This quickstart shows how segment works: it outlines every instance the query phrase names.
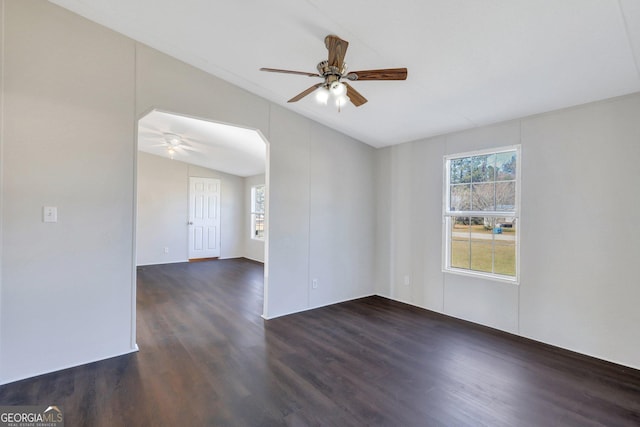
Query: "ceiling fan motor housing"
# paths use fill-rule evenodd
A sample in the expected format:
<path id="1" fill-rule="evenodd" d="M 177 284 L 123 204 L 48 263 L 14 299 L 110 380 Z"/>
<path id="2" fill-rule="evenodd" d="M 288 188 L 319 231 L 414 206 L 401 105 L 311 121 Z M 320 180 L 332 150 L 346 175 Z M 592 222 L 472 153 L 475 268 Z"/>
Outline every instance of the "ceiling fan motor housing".
<path id="1" fill-rule="evenodd" d="M 330 66 L 327 60 L 318 63 L 317 68 L 319 74 L 325 78 L 325 85 L 326 87 L 330 86 L 333 82 L 339 81 L 347 70 L 347 64 L 344 62 L 341 68 L 334 66 Z"/>

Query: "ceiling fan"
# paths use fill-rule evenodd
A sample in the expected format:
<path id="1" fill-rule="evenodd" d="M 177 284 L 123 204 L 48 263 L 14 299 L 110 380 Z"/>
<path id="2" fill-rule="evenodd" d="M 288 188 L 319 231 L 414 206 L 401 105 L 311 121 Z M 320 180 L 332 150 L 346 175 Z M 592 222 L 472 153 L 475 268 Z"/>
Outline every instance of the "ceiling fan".
<path id="1" fill-rule="evenodd" d="M 347 72 L 347 66 L 344 60 L 349 43 L 334 35 L 328 35 L 325 39 L 325 44 L 328 50 L 328 60 L 321 61 L 317 66 L 318 73 L 313 73 L 270 68 L 259 68 L 262 71 L 302 75 L 321 78 L 325 81 L 314 85 L 299 94 L 288 100 L 288 102 L 296 102 L 318 89 L 323 88 L 316 96 L 319 102 L 326 104 L 330 97 L 334 98 L 339 109 L 350 100 L 357 108 L 368 101 L 346 81 L 387 80 L 405 80 L 407 76 L 407 68 L 399 68 L 367 70 Z"/>
<path id="2" fill-rule="evenodd" d="M 156 142 L 150 147 L 160 147 L 165 148 L 169 157 L 173 159 L 176 154 L 187 155 L 189 151 L 196 152 L 202 151 L 195 147 L 199 142 L 188 137 L 171 132 L 141 126 L 140 129 L 139 136 L 150 142 Z"/>

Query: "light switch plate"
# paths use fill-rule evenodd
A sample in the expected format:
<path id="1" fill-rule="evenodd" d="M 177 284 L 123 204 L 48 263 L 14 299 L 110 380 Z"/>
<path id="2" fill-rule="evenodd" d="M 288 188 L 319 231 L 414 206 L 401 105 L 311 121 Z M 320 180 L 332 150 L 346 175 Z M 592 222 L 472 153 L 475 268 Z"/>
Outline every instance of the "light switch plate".
<path id="1" fill-rule="evenodd" d="M 43 222 L 48 223 L 53 223 L 57 222 L 57 207 L 52 207 L 47 206 L 43 207 Z"/>

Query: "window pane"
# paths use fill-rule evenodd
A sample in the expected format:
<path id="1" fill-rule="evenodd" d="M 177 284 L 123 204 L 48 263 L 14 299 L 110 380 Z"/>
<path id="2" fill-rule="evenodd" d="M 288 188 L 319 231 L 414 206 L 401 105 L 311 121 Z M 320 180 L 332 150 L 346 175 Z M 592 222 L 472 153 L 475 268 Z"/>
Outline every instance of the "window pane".
<path id="1" fill-rule="evenodd" d="M 471 269 L 477 271 L 488 272 L 492 272 L 493 268 L 493 235 L 495 222 L 494 218 L 471 217 Z"/>
<path id="2" fill-rule="evenodd" d="M 490 182 L 495 180 L 495 154 L 490 154 L 488 155 L 476 156 L 472 157 L 472 182 Z"/>
<path id="3" fill-rule="evenodd" d="M 470 232 L 469 217 L 453 217 L 451 220 L 451 267 L 455 268 L 470 269 Z"/>
<path id="4" fill-rule="evenodd" d="M 453 159 L 450 162 L 450 184 L 467 183 L 471 182 L 471 157 L 465 157 L 467 158 Z"/>
<path id="5" fill-rule="evenodd" d="M 471 191 L 470 184 L 463 184 L 459 185 L 451 185 L 450 202 L 450 211 L 465 211 L 471 209 Z"/>
<path id="6" fill-rule="evenodd" d="M 254 214 L 254 238 L 263 239 L 264 237 L 264 214 Z"/>
<path id="7" fill-rule="evenodd" d="M 483 184 L 472 184 L 472 210 L 480 211 L 483 210 L 495 210 L 494 196 L 495 197 L 495 183 L 485 183 Z"/>
<path id="8" fill-rule="evenodd" d="M 264 213 L 265 209 L 264 207 L 265 197 L 265 186 L 258 186 L 254 187 L 254 212 Z"/>
<path id="9" fill-rule="evenodd" d="M 472 239 L 471 244 L 471 270 L 492 273 L 493 267 L 493 245 L 491 240 Z"/>
<path id="10" fill-rule="evenodd" d="M 496 154 L 496 180 L 500 181 L 509 180 L 516 180 L 516 152 L 514 151 L 507 152 Z"/>
<path id="11" fill-rule="evenodd" d="M 494 260 L 494 273 L 512 276 L 516 275 L 516 222 L 512 219 L 506 218 L 498 220 L 500 225 L 501 233 L 495 235 Z"/>
<path id="12" fill-rule="evenodd" d="M 516 187 L 515 182 L 496 182 L 496 210 L 501 211 L 515 212 L 515 199 Z"/>

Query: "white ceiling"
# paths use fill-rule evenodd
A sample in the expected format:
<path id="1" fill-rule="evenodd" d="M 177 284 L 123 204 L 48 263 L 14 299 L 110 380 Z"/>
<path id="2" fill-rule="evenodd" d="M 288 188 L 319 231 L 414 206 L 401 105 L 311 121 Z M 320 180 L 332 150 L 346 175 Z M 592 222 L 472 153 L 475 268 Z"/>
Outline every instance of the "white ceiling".
<path id="1" fill-rule="evenodd" d="M 269 1 L 161 0 L 50 0 L 55 3 L 299 113 L 376 147 L 381 147 L 630 93 L 640 91 L 640 0 L 378 0 L 275 0 Z M 407 67 L 409 72 L 407 81 L 354 82 L 353 86 L 370 101 L 358 109 L 350 105 L 339 113 L 335 108 L 318 106 L 312 95 L 293 105 L 285 101 L 320 80 L 310 77 L 259 72 L 260 66 L 315 72 L 315 65 L 327 55 L 323 40 L 327 34 L 335 34 L 350 42 L 346 58 L 351 70 L 378 68 Z"/>
<path id="2" fill-rule="evenodd" d="M 244 177 L 265 173 L 266 155 L 266 145 L 259 133 L 255 130 L 154 110 L 139 120 L 138 127 L 138 149 L 144 152 L 193 164 L 231 174 Z M 169 152 L 168 135 L 177 135 L 181 141 L 180 145 L 175 148 L 173 156 Z"/>

